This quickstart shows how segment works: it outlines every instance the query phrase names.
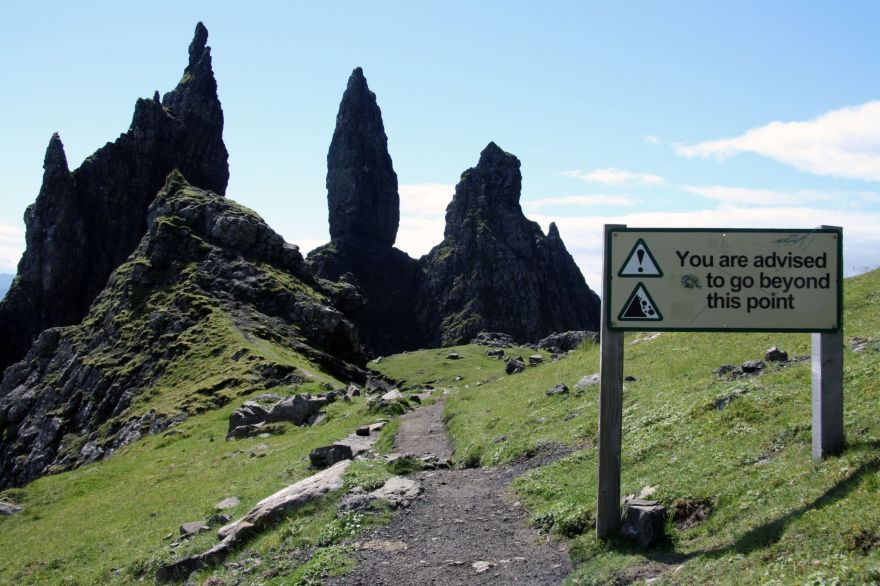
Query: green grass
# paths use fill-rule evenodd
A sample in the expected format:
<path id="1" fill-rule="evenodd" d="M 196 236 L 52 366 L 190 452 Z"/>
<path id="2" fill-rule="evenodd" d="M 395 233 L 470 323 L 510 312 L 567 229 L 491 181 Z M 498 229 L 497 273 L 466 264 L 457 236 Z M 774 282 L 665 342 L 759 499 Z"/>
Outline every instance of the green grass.
<path id="1" fill-rule="evenodd" d="M 511 376 L 504 375 L 501 363 L 481 358 L 482 347 L 466 346 L 456 349 L 469 360 L 456 363 L 444 359 L 444 351 L 430 350 L 389 358 L 378 366 L 396 377 L 414 381 L 448 381 L 461 371 L 465 379 L 446 403 L 446 416 L 459 465 L 493 465 L 508 462 L 552 443 L 570 446 L 575 453 L 555 463 L 534 470 L 514 481 L 516 496 L 530 509 L 534 526 L 567 541 L 577 567 L 568 581 L 573 584 L 602 584 L 660 575 L 660 583 L 796 583 L 809 584 L 880 582 L 880 406 L 880 353 L 844 351 L 846 451 L 815 466 L 811 460 L 810 361 L 780 367 L 772 363 L 761 375 L 732 381 L 712 372 L 722 364 L 762 358 L 767 347 L 778 346 L 794 357 L 810 355 L 809 334 L 738 334 L 666 333 L 652 340 L 645 334 L 628 334 L 625 341 L 625 373 L 637 379 L 624 385 L 622 493 L 631 495 L 646 486 L 658 487 L 653 497 L 670 507 L 675 499 L 710 500 L 715 510 L 705 522 L 684 531 L 668 526 L 669 541 L 657 551 L 643 552 L 619 540 L 600 542 L 594 537 L 598 387 L 589 387 L 582 397 L 575 396 L 573 386 L 581 376 L 598 372 L 598 346 L 586 345 L 567 358 Z M 845 337 L 880 338 L 880 272 L 876 271 L 845 282 Z M 573 390 L 571 395 L 547 397 L 543 391 L 561 381 Z M 716 409 L 716 401 L 733 396 L 725 408 Z M 486 381 L 476 388 L 473 379 Z"/>
<path id="2" fill-rule="evenodd" d="M 506 376 L 503 362 L 486 356 L 484 347 L 464 346 L 400 354 L 370 366 L 404 382 L 403 389 L 450 390 L 445 410 L 459 465 L 501 465 L 553 443 L 571 447 L 572 455 L 519 477 L 512 488 L 530 511 L 533 525 L 569 545 L 576 565 L 571 584 L 609 583 L 659 574 L 661 583 L 872 583 L 880 578 L 880 352 L 845 352 L 845 423 L 848 445 L 843 454 L 814 466 L 810 458 L 810 363 L 770 366 L 759 376 L 731 381 L 712 372 L 721 364 L 759 358 L 775 344 L 795 356 L 810 354 L 809 335 L 668 333 L 649 341 L 644 334 L 627 335 L 625 373 L 638 379 L 625 385 L 622 487 L 624 495 L 655 485 L 655 498 L 670 507 L 675 499 L 711 500 L 715 511 L 705 522 L 685 531 L 668 526 L 669 542 L 659 549 L 645 553 L 617 540 L 602 542 L 594 538 L 596 472 L 597 386 L 576 397 L 573 386 L 581 376 L 598 371 L 598 346 L 586 345 L 568 357 Z M 104 461 L 42 479 L 0 495 L 25 506 L 24 513 L 0 519 L 0 584 L 124 584 L 151 579 L 156 567 L 217 543 L 214 530 L 172 549 L 180 523 L 208 518 L 216 502 L 235 494 L 242 502 L 230 515 L 239 517 L 260 499 L 308 475 L 308 452 L 377 419 L 366 411 L 365 397 L 330 405 L 326 422 L 313 427 L 287 426 L 285 434 L 225 442 L 228 415 L 254 389 L 243 384 L 224 405 L 197 414 L 163 434 L 143 438 Z M 233 554 L 239 569 L 219 566 L 197 572 L 192 581 L 202 583 L 209 577 L 246 584 L 314 584 L 352 567 L 351 543 L 361 531 L 391 518 L 389 513 L 336 515 L 339 492 L 292 514 Z M 135 407 L 173 409 L 225 378 L 239 376 L 228 353 L 243 347 L 258 360 L 293 365 L 314 378 L 302 386 L 317 391 L 321 381 L 341 385 L 281 345 L 241 331 L 222 313 L 212 313 L 205 321 L 217 346 L 196 339 L 171 363 L 157 383 L 161 389 Z M 880 271 L 846 281 L 845 336 L 880 338 Z M 349 469 L 345 485 L 375 488 L 392 472 L 382 464 L 358 462 Z M 377 451 L 389 451 L 399 424 L 393 419 L 383 432 Z M 572 389 L 571 395 L 548 397 L 543 391 L 561 381 Z M 529 349 L 507 349 L 509 355 L 528 357 Z M 734 396 L 725 409 L 716 409 L 716 400 Z M 461 359 L 446 359 L 455 350 Z"/>
<path id="3" fill-rule="evenodd" d="M 229 496 L 238 496 L 242 504 L 228 513 L 234 517 L 242 515 L 260 499 L 310 474 L 308 456 L 310 449 L 338 440 L 358 426 L 374 422 L 375 418 L 366 414 L 361 400 L 351 405 L 339 401 L 327 407 L 328 420 L 311 428 L 288 425 L 286 433 L 270 437 L 224 441 L 231 405 L 187 420 L 165 434 L 146 437 L 116 453 L 110 459 L 57 475 L 44 477 L 23 488 L 6 491 L 5 495 L 26 508 L 17 516 L 0 518 L 0 582 L 8 584 L 96 583 L 128 583 L 185 554 L 213 545 L 217 539 L 213 531 L 199 536 L 182 548 L 172 549 L 163 537 L 173 533 L 175 541 L 180 523 L 205 519 L 212 514 L 214 504 Z"/>

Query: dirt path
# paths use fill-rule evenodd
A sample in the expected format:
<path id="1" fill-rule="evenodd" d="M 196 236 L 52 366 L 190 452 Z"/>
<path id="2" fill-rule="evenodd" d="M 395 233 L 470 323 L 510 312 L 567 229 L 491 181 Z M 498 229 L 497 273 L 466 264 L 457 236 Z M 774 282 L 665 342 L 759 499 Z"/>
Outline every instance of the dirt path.
<path id="1" fill-rule="evenodd" d="M 564 547 L 539 535 L 526 524 L 527 513 L 507 495 L 506 490 L 513 479 L 525 470 L 527 465 L 497 469 L 439 470 L 418 472 L 414 477 L 423 485 L 424 494 L 390 523 L 363 536 L 360 550 L 355 553 L 360 565 L 354 573 L 329 582 L 338 585 L 424 585 L 521 584 L 540 585 L 559 584 L 571 570 L 571 563 Z M 443 401 L 424 407 L 405 416 L 395 446 L 396 451 L 418 455 L 430 453 L 444 459 L 452 452 L 442 419 Z"/>
<path id="2" fill-rule="evenodd" d="M 445 402 L 442 398 L 435 403 L 418 409 L 405 415 L 402 419 L 400 428 L 394 442 L 393 451 L 400 453 L 408 453 L 418 456 L 433 454 L 441 461 L 452 456 L 452 447 L 443 420 L 443 411 Z"/>

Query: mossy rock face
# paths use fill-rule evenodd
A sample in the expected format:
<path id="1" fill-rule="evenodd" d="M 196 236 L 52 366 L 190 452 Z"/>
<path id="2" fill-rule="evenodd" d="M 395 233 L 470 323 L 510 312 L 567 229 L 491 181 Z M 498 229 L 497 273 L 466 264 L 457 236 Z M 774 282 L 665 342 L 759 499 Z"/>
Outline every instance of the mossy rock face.
<path id="1" fill-rule="evenodd" d="M 148 232 L 128 261 L 117 269 L 81 324 L 44 333 L 23 362 L 10 368 L 0 388 L 0 421 L 5 425 L 0 447 L 0 487 L 25 483 L 48 471 L 59 472 L 105 456 L 147 434 L 157 433 L 187 417 L 213 410 L 257 391 L 319 383 L 323 372 L 338 380 L 363 382 L 363 359 L 355 326 L 329 301 L 339 291 L 313 279 L 296 247 L 289 245 L 254 212 L 216 194 L 193 187 L 175 171 L 150 207 Z"/>
<path id="2" fill-rule="evenodd" d="M 158 97 L 137 100 L 129 130 L 88 157 L 79 168 L 70 171 L 60 136 L 54 134 L 45 152 L 43 184 L 34 204 L 26 211 L 27 247 L 10 293 L 0 304 L 0 371 L 23 358 L 38 334 L 47 328 L 79 324 L 113 272 L 131 255 L 146 232 L 146 212 L 169 173 L 178 168 L 193 184 L 221 195 L 226 191 L 229 176 L 227 151 L 223 141 L 223 113 L 217 93 L 206 29 L 199 25 L 190 46 L 188 63 L 179 85 L 159 102 Z"/>

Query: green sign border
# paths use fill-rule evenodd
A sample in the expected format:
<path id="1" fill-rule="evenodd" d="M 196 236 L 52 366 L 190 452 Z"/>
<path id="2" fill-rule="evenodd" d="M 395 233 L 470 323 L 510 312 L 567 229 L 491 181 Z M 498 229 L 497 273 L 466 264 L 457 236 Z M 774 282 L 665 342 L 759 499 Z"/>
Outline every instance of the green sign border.
<path id="1" fill-rule="evenodd" d="M 604 317 L 609 330 L 619 332 L 632 331 L 667 332 L 677 331 L 694 332 L 761 332 L 828 333 L 836 332 L 843 327 L 843 232 L 841 228 L 790 229 L 706 228 L 635 228 L 628 227 L 608 229 L 605 243 L 604 260 L 605 267 L 611 267 L 611 246 L 614 233 L 638 232 L 643 233 L 757 233 L 802 234 L 830 233 L 837 235 L 837 323 L 835 327 L 825 329 L 793 328 L 706 328 L 664 327 L 659 323 L 655 326 L 651 324 L 637 325 L 631 322 L 624 324 L 612 320 L 612 312 L 610 300 L 613 283 L 621 280 L 611 268 L 603 277 L 604 281 L 603 294 L 608 296 L 608 300 L 603 300 L 605 306 Z"/>

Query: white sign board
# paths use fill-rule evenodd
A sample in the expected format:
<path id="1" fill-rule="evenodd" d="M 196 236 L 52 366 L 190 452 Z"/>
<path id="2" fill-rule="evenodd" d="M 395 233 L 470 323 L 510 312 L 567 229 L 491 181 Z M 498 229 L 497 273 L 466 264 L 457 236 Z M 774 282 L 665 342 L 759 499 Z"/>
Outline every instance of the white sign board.
<path id="1" fill-rule="evenodd" d="M 834 332 L 840 327 L 842 303 L 842 234 L 840 229 L 788 230 L 614 228 L 608 232 L 605 250 L 610 288 L 605 317 L 611 330 L 766 331 Z"/>

